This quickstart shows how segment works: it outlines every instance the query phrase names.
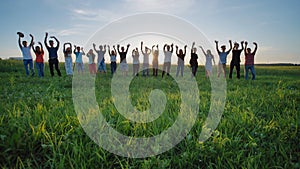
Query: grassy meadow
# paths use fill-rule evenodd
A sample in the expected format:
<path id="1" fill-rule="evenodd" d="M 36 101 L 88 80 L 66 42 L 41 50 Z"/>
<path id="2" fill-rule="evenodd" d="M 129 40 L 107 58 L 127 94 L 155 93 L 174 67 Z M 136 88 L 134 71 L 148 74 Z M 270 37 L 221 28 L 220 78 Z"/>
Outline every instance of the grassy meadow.
<path id="1" fill-rule="evenodd" d="M 172 149 L 156 156 L 139 159 L 128 158 L 115 155 L 105 150 L 92 141 L 81 127 L 74 108 L 72 97 L 72 78 L 65 75 L 64 64 L 60 65 L 63 76 L 50 77 L 49 67 L 45 64 L 45 78 L 37 78 L 37 70 L 35 77 L 26 77 L 22 62 L 9 60 L 0 60 L 0 78 L 1 82 L 0 91 L 0 168 L 147 168 L 266 168 L 300 168 L 300 132 L 299 128 L 300 96 L 300 66 L 256 66 L 257 77 L 255 81 L 240 79 L 227 79 L 227 97 L 223 116 L 217 128 L 209 139 L 201 144 L 198 140 L 202 126 L 210 107 L 210 81 L 205 78 L 204 67 L 199 67 L 196 77 L 200 93 L 199 113 L 194 126 L 187 136 Z M 170 77 L 163 78 L 151 76 L 147 78 L 138 75 L 132 82 L 130 88 L 132 103 L 140 110 L 145 110 L 149 105 L 148 96 L 152 89 L 160 88 L 164 90 L 168 99 L 165 110 L 160 118 L 149 124 L 132 123 L 119 114 L 114 106 L 114 101 L 110 92 L 111 74 L 98 74 L 95 82 L 96 90 L 96 98 L 102 113 L 111 126 L 125 135 L 132 136 L 152 136 L 160 133 L 172 125 L 180 108 L 180 94 L 176 82 Z"/>

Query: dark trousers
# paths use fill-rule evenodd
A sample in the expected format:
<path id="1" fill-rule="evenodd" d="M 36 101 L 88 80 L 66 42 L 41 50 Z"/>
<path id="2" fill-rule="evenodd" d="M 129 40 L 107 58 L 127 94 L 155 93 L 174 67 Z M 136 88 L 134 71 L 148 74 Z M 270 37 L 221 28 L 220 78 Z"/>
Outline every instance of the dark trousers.
<path id="1" fill-rule="evenodd" d="M 190 66 L 192 67 L 192 74 L 195 78 L 197 71 L 198 65 L 194 65 Z"/>
<path id="2" fill-rule="evenodd" d="M 236 67 L 237 78 L 240 79 L 240 63 L 235 63 L 231 62 L 230 65 L 230 69 L 229 78 L 232 78 L 232 75 L 234 67 Z"/>
<path id="3" fill-rule="evenodd" d="M 54 71 L 53 67 L 54 65 L 57 72 L 58 76 L 61 76 L 61 73 L 59 67 L 59 62 L 57 58 L 53 59 L 49 59 L 49 64 L 51 76 L 54 76 Z"/>
<path id="4" fill-rule="evenodd" d="M 110 65 L 111 69 L 111 74 L 114 74 L 116 72 L 117 66 L 116 62 L 111 62 L 111 67 Z"/>

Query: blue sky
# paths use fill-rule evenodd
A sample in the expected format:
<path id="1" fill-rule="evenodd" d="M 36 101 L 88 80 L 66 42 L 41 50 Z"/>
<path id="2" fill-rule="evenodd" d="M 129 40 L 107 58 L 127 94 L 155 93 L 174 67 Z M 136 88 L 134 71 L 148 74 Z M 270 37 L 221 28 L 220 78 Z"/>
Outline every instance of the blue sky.
<path id="1" fill-rule="evenodd" d="M 249 1 L 243 0 L 171 0 L 112 0 L 108 1 L 90 0 L 30 0 L 26 1 L 20 0 L 12 1 L 0 1 L 0 8 L 1 13 L 0 17 L 2 22 L 1 27 L 0 57 L 18 56 L 22 55 L 17 45 L 17 37 L 16 32 L 21 31 L 27 34 L 32 33 L 36 39 L 35 41 L 43 41 L 44 35 L 46 31 L 55 36 L 62 42 L 70 41 L 76 44 L 83 45 L 98 29 L 115 20 L 123 16 L 146 12 L 160 12 L 177 16 L 190 22 L 199 28 L 208 38 L 212 44 L 215 39 L 219 40 L 221 44 L 228 44 L 229 39 L 236 41 L 246 40 L 250 42 L 256 41 L 259 46 L 256 58 L 256 63 L 300 63 L 299 39 L 300 37 L 300 10 L 299 12 L 300 1 L 294 0 L 287 1 L 271 0 L 253 0 Z M 24 38 L 29 40 L 28 35 Z M 63 55 L 61 51 L 61 61 Z"/>

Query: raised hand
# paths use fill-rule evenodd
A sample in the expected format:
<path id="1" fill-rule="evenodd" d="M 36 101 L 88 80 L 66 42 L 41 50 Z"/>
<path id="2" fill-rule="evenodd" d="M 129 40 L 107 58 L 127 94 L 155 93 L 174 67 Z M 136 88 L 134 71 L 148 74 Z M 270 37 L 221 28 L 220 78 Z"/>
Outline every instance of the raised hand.
<path id="1" fill-rule="evenodd" d="M 156 46 L 158 49 L 158 44 Z"/>
<path id="2" fill-rule="evenodd" d="M 192 45 L 193 45 L 194 47 L 195 43 L 194 41 Z"/>
<path id="3" fill-rule="evenodd" d="M 129 45 L 131 44 L 127 44 L 127 47 L 131 46 Z"/>
<path id="4" fill-rule="evenodd" d="M 30 36 L 31 37 L 33 38 L 33 35 L 31 33 Z"/>
<path id="5" fill-rule="evenodd" d="M 176 44 L 176 49 L 178 49 L 178 46 Z"/>
<path id="6" fill-rule="evenodd" d="M 256 46 L 257 46 L 257 43 L 255 42 L 252 43 Z"/>
<path id="7" fill-rule="evenodd" d="M 230 41 L 229 39 L 229 43 L 232 43 L 231 39 Z"/>
<path id="8" fill-rule="evenodd" d="M 46 32 L 45 35 L 48 36 L 48 32 Z"/>
<path id="9" fill-rule="evenodd" d="M 215 43 L 218 44 L 218 41 L 216 40 L 215 39 Z"/>
<path id="10" fill-rule="evenodd" d="M 118 48 L 121 46 L 118 44 L 117 47 Z"/>
<path id="11" fill-rule="evenodd" d="M 50 36 L 50 38 L 55 38 L 55 36 Z"/>
<path id="12" fill-rule="evenodd" d="M 96 45 L 94 42 L 93 44 L 94 48 Z"/>
<path id="13" fill-rule="evenodd" d="M 187 45 L 185 45 L 184 48 L 187 48 Z"/>
<path id="14" fill-rule="evenodd" d="M 42 46 L 42 43 L 40 42 L 37 43 Z"/>
<path id="15" fill-rule="evenodd" d="M 248 45 L 248 43 L 249 42 L 245 41 L 245 45 Z"/>

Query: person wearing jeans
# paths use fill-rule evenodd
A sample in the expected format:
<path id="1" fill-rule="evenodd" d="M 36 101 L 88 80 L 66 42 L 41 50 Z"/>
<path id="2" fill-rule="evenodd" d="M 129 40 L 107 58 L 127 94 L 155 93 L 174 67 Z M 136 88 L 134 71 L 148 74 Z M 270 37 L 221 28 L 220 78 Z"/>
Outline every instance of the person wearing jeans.
<path id="1" fill-rule="evenodd" d="M 46 31 L 45 40 L 44 38 L 44 43 L 49 53 L 49 62 L 50 72 L 52 77 L 54 76 L 54 72 L 53 67 L 54 65 L 57 72 L 58 76 L 61 76 L 61 73 L 59 67 L 58 55 L 57 52 L 59 48 L 59 44 L 60 44 L 58 40 L 55 36 L 51 36 L 50 38 L 55 39 L 57 44 L 56 48 L 55 46 L 54 48 L 54 42 L 53 40 L 49 40 L 49 42 L 50 46 L 48 46 L 47 42 L 48 34 Z"/>
<path id="2" fill-rule="evenodd" d="M 245 47 L 244 51 L 245 57 L 245 79 L 248 80 L 248 74 L 249 68 L 252 74 L 252 80 L 255 80 L 256 76 L 256 73 L 254 67 L 254 57 L 256 53 L 257 49 L 257 43 L 255 42 L 252 43 L 255 45 L 255 48 L 253 52 L 252 53 L 250 48 L 247 48 L 248 42 L 245 42 Z"/>
<path id="3" fill-rule="evenodd" d="M 23 41 L 21 45 L 21 38 L 24 37 L 24 36 L 21 32 L 19 35 L 18 43 L 23 56 L 23 62 L 27 77 L 28 75 L 29 77 L 29 70 L 30 68 L 31 74 L 33 77 L 35 73 L 34 72 L 33 65 L 33 61 L 31 53 L 31 50 L 30 52 L 32 45 L 33 47 L 33 39 L 34 41 L 33 35 L 30 34 L 31 40 L 30 44 L 29 45 L 28 47 L 27 45 L 27 41 Z M 28 68 L 29 65 L 29 69 Z M 21 36 L 22 34 L 22 37 Z"/>
<path id="4" fill-rule="evenodd" d="M 36 65 L 38 72 L 38 76 L 41 77 L 39 78 L 44 77 L 44 52 L 43 47 L 41 42 L 38 42 L 40 46 L 36 46 L 35 49 L 33 45 L 32 48 L 36 56 Z"/>

